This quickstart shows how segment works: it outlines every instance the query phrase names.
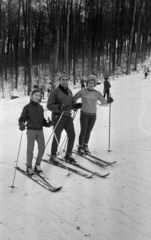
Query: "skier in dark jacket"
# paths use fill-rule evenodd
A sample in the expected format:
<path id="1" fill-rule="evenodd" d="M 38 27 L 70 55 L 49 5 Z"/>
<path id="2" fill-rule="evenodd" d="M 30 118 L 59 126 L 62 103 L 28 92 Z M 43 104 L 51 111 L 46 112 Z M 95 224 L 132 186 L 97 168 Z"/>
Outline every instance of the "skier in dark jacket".
<path id="1" fill-rule="evenodd" d="M 109 81 L 108 82 L 108 77 L 107 76 L 103 79 L 105 79 L 104 84 L 104 99 L 107 93 L 107 99 L 108 99 L 110 95 L 110 91 L 111 85 Z"/>
<path id="2" fill-rule="evenodd" d="M 74 143 L 75 137 L 75 132 L 73 122 L 73 120 L 71 116 L 71 109 L 77 109 L 81 107 L 81 103 L 79 104 L 74 104 L 73 100 L 73 96 L 71 91 L 68 87 L 69 81 L 69 77 L 66 73 L 62 73 L 64 74 L 61 74 L 58 80 L 59 80 L 59 86 L 52 90 L 50 93 L 47 104 L 47 108 L 51 111 L 52 111 L 52 119 L 53 125 L 55 129 L 55 134 L 53 138 L 53 140 L 51 148 L 51 155 L 50 160 L 54 163 L 58 162 L 56 153 L 57 153 L 58 144 L 60 141 L 62 131 L 65 130 L 67 134 L 68 140 L 67 149 L 65 157 L 65 161 L 66 160 L 73 162 L 75 161 L 73 157 L 72 156 L 72 151 Z M 55 128 L 55 127 L 57 123 L 57 127 Z M 57 142 L 56 140 L 57 137 Z"/>
<path id="3" fill-rule="evenodd" d="M 43 108 L 39 103 L 39 102 L 41 98 L 41 93 L 39 89 L 35 89 L 31 92 L 30 97 L 30 103 L 25 106 L 24 107 L 22 111 L 21 115 L 18 121 L 19 121 L 19 129 L 22 131 L 26 130 L 25 129 L 25 125 L 27 122 L 27 171 L 26 169 L 27 174 L 31 175 L 35 174 L 34 173 L 32 166 L 33 153 L 34 149 L 34 144 L 36 140 L 38 144 L 38 155 L 36 159 L 36 164 L 34 170 L 38 172 L 39 173 L 43 172 L 40 166 L 45 147 L 45 143 L 43 131 L 43 126 L 46 127 L 50 127 L 52 124 L 51 120 L 47 122 L 45 118 L 44 117 L 44 112 Z"/>
<path id="4" fill-rule="evenodd" d="M 81 76 L 80 85 L 81 83 L 81 89 L 85 89 L 85 81 L 83 76 Z"/>

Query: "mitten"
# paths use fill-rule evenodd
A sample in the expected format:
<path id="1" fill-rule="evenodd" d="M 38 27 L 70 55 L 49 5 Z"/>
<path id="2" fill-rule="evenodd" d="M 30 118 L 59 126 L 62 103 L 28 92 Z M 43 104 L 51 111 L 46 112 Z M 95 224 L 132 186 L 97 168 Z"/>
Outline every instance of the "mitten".
<path id="1" fill-rule="evenodd" d="M 114 101 L 112 97 L 109 97 L 107 100 L 108 103 L 112 103 Z"/>
<path id="2" fill-rule="evenodd" d="M 43 126 L 45 127 L 49 127 L 53 125 L 52 122 L 48 116 L 48 121 L 45 120 L 47 119 L 43 118 Z"/>
<path id="3" fill-rule="evenodd" d="M 47 120 L 48 126 L 49 127 L 53 125 L 53 124 L 49 117 L 48 118 L 48 122 Z"/>
<path id="4" fill-rule="evenodd" d="M 74 106 L 75 111 L 76 110 L 81 108 L 82 107 L 82 103 L 75 103 Z"/>
<path id="5" fill-rule="evenodd" d="M 24 131 L 25 129 L 25 125 L 23 124 L 21 125 L 19 125 L 19 129 L 20 131 Z"/>

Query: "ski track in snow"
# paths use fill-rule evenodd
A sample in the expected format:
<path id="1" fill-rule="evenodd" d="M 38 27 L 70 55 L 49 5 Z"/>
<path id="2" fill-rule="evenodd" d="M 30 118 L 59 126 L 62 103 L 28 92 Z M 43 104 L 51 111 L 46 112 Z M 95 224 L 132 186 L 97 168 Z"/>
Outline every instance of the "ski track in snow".
<path id="1" fill-rule="evenodd" d="M 109 108 L 97 105 L 97 122 L 91 135 L 90 148 L 93 154 L 107 161 L 116 161 L 116 164 L 109 166 L 104 169 L 98 166 L 93 164 L 80 156 L 74 155 L 78 163 L 100 173 L 110 172 L 110 175 L 104 179 L 95 176 L 91 179 L 86 179 L 75 174 L 72 174 L 67 178 L 67 171 L 45 163 L 41 163 L 45 174 L 53 186 L 63 186 L 61 191 L 54 193 L 49 192 L 38 185 L 16 170 L 15 187 L 12 192 L 10 186 L 12 185 L 21 133 L 18 129 L 18 119 L 21 113 L 23 106 L 29 102 L 29 97 L 25 96 L 12 100 L 8 99 L 0 100 L 0 170 L 0 240 L 22 240 L 26 239 L 33 240 L 81 240 L 85 239 L 96 240 L 150 240 L 151 236 L 151 166 L 151 75 L 145 80 L 142 73 L 126 76 L 122 76 L 111 82 L 111 91 L 114 102 L 111 106 L 111 138 L 110 147 L 112 151 L 108 154 L 108 142 Z M 26 157 L 26 134 L 24 131 L 19 158 L 18 166 L 25 169 Z M 76 132 L 75 149 L 78 142 L 78 137 L 80 129 L 79 122 L 80 111 L 74 121 Z M 47 147 L 43 158 L 47 160 L 50 152 L 52 138 Z M 44 128 L 45 142 L 49 139 L 52 129 Z M 97 90 L 103 92 L 103 84 L 97 86 Z M 49 111 L 45 111 L 45 117 L 51 116 Z M 37 153 L 37 145 L 35 145 L 34 157 L 36 157 Z M 46 98 L 42 103 L 45 110 L 46 108 Z M 73 94 L 81 89 L 73 89 Z M 62 142 L 65 136 L 63 132 L 61 142 Z"/>

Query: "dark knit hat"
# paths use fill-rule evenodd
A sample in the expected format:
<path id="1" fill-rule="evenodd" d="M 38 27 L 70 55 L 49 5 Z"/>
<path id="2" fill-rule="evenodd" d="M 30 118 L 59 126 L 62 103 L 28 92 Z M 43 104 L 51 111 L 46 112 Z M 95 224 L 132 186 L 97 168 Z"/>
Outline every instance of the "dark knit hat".
<path id="1" fill-rule="evenodd" d="M 38 89 L 38 86 L 36 85 L 33 86 L 34 89 Z"/>
<path id="2" fill-rule="evenodd" d="M 58 78 L 59 81 L 64 77 L 69 79 L 69 77 L 66 73 L 62 73 Z"/>
<path id="3" fill-rule="evenodd" d="M 98 81 L 97 77 L 95 75 L 91 75 L 87 78 L 87 82 L 92 81 L 90 80 L 94 80 L 95 85 L 94 83 L 95 87 L 96 86 Z"/>
<path id="4" fill-rule="evenodd" d="M 33 96 L 33 94 L 35 94 L 37 92 L 41 93 L 39 89 L 35 89 L 31 91 L 30 95 Z"/>

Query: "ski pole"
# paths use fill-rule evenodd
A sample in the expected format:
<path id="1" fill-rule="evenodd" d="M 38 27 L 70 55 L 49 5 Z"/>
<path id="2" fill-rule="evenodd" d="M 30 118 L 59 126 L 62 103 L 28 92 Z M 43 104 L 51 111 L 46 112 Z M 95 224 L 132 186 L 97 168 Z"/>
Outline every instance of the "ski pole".
<path id="1" fill-rule="evenodd" d="M 23 132 L 22 130 L 21 134 L 19 146 L 17 157 L 15 169 L 14 174 L 12 186 L 8 186 L 12 188 L 11 190 L 11 194 L 13 192 L 13 188 L 17 188 L 14 186 L 15 176 L 16 178 L 16 173 L 18 162 L 19 156 L 21 145 L 23 133 Z"/>
<path id="2" fill-rule="evenodd" d="M 64 113 L 65 112 L 62 112 L 59 119 L 58 120 L 58 121 L 53 130 L 45 146 L 45 150 L 49 142 L 57 127 Z"/>
<path id="3" fill-rule="evenodd" d="M 60 146 L 57 138 L 55 132 L 54 133 L 54 134 L 57 144 L 59 148 L 59 150 L 61 154 L 62 158 L 64 161 L 67 172 L 68 172 L 67 175 L 68 177 L 71 173 L 69 171 L 68 167 L 67 169 L 67 163 L 66 165 L 65 159 L 63 155 L 62 150 Z"/>
<path id="4" fill-rule="evenodd" d="M 66 135 L 61 145 L 61 149 L 63 149 L 64 153 L 67 145 L 67 135 Z M 63 146 L 64 146 L 64 147 L 63 148 Z"/>
<path id="5" fill-rule="evenodd" d="M 110 149 L 110 142 L 111 128 L 111 102 L 109 105 L 109 133 L 108 146 L 108 152 L 109 152 L 113 151 Z M 111 93 L 110 96 L 111 98 Z"/>
<path id="6" fill-rule="evenodd" d="M 68 141 L 68 137 L 66 135 L 61 146 L 61 150 L 62 148 L 64 153 L 66 150 Z M 63 146 L 64 146 L 64 147 L 63 148 Z"/>

